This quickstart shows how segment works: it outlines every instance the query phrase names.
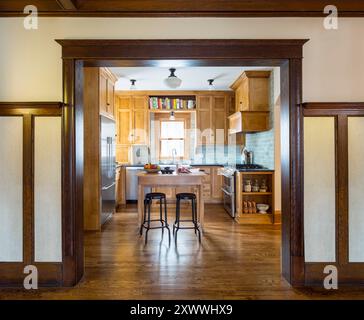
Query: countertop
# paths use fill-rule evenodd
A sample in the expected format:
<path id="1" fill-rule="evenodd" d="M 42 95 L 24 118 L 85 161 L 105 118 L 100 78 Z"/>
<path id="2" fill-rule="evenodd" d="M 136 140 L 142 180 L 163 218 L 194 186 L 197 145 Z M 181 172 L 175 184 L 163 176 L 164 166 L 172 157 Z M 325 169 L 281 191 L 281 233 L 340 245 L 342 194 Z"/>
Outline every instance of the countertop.
<path id="1" fill-rule="evenodd" d="M 242 173 L 249 172 L 274 172 L 274 170 L 272 169 L 266 169 L 262 168 L 264 169 L 241 169 L 236 171 L 240 172 L 244 172 Z"/>
<path id="2" fill-rule="evenodd" d="M 192 163 L 189 165 L 193 167 L 196 166 L 200 167 L 207 166 L 215 166 L 222 167 L 227 165 L 227 164 L 209 163 L 204 164 L 196 163 Z M 134 167 L 139 168 L 139 167 L 143 168 L 145 166 L 143 165 L 124 164 L 117 164 L 116 167 L 129 167 L 133 168 Z M 168 166 L 175 166 L 175 164 L 159 164 L 159 165 L 167 167 Z M 187 165 L 186 163 L 185 165 Z"/>

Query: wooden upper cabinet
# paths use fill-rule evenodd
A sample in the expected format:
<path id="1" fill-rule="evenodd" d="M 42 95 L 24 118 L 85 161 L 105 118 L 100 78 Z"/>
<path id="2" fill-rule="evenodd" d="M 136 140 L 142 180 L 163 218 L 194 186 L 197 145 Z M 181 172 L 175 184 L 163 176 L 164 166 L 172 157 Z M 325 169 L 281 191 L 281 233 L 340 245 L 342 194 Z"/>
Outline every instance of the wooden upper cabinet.
<path id="1" fill-rule="evenodd" d="M 236 111 L 269 111 L 270 101 L 270 79 L 271 71 L 245 71 L 230 87 L 235 91 L 236 105 Z"/>
<path id="2" fill-rule="evenodd" d="M 241 132 L 256 132 L 265 131 L 270 129 L 270 81 L 271 71 L 246 71 L 230 86 L 235 92 L 235 111 L 242 113 L 239 118 L 241 118 L 240 123 L 238 126 L 241 127 Z M 237 123 L 234 119 L 239 119 L 234 115 L 230 122 L 229 128 L 236 130 L 235 129 Z"/>
<path id="3" fill-rule="evenodd" d="M 99 97 L 100 113 L 110 117 L 114 117 L 115 112 L 114 107 L 115 83 L 118 79 L 106 68 L 99 68 L 99 93 L 100 91 Z"/>
<path id="4" fill-rule="evenodd" d="M 117 118 L 118 136 L 117 143 L 123 145 L 130 144 L 149 144 L 148 138 L 149 136 L 149 123 L 148 100 L 148 96 L 139 96 L 125 95 L 121 95 L 116 97 L 117 101 L 117 114 L 118 114 Z"/>
<path id="5" fill-rule="evenodd" d="M 197 142 L 200 145 L 206 145 L 214 143 L 214 134 L 213 130 L 214 130 L 212 122 L 212 96 L 197 96 L 197 128 L 199 131 Z"/>
<path id="6" fill-rule="evenodd" d="M 132 128 L 132 110 L 125 110 L 119 109 L 117 117 L 117 143 L 120 144 L 128 144 L 132 143 L 132 138 L 131 134 Z"/>
<path id="7" fill-rule="evenodd" d="M 132 135 L 134 144 L 148 144 L 148 135 L 149 119 L 147 110 L 139 109 L 134 109 L 133 114 L 133 131 Z"/>
<path id="8" fill-rule="evenodd" d="M 108 81 L 106 75 L 102 72 L 100 72 L 99 77 L 99 101 L 100 113 L 107 114 L 108 112 L 107 102 L 108 90 Z"/>
<path id="9" fill-rule="evenodd" d="M 205 145 L 206 144 L 225 144 L 228 140 L 228 125 L 227 118 L 231 109 L 230 105 L 234 98 L 232 93 L 212 93 L 209 95 L 202 95 L 197 97 L 197 128 L 200 129 L 201 134 L 201 139 L 199 139 L 199 144 Z"/>
<path id="10" fill-rule="evenodd" d="M 114 84 L 111 80 L 107 79 L 107 111 L 108 113 L 113 115 L 114 113 Z"/>
<path id="11" fill-rule="evenodd" d="M 148 96 L 134 96 L 133 99 L 133 106 L 134 110 L 141 110 L 148 111 Z"/>
<path id="12" fill-rule="evenodd" d="M 130 96 L 117 96 L 118 102 L 118 109 L 121 109 L 132 110 L 132 97 Z"/>
<path id="13" fill-rule="evenodd" d="M 212 97 L 207 95 L 208 96 L 198 96 L 197 100 L 198 109 L 201 110 L 211 111 L 212 99 Z"/>

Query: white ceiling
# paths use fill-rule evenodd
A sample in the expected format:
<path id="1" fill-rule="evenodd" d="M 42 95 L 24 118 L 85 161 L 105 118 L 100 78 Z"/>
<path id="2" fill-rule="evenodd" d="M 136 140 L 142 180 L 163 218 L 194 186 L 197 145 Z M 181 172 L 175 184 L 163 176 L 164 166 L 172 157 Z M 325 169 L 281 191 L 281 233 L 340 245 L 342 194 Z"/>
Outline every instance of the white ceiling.
<path id="1" fill-rule="evenodd" d="M 175 75 L 181 79 L 182 79 L 182 84 L 177 90 L 208 90 L 208 79 L 215 79 L 214 84 L 216 90 L 230 90 L 230 86 L 239 76 L 244 70 L 272 70 L 272 68 L 260 67 L 183 67 L 177 68 Z M 174 90 L 165 86 L 164 81 L 162 81 L 170 75 L 169 68 L 175 67 L 173 65 L 169 67 L 135 67 L 109 68 L 119 79 L 116 84 L 116 90 L 130 90 L 130 79 L 137 79 L 136 84 L 137 90 Z"/>

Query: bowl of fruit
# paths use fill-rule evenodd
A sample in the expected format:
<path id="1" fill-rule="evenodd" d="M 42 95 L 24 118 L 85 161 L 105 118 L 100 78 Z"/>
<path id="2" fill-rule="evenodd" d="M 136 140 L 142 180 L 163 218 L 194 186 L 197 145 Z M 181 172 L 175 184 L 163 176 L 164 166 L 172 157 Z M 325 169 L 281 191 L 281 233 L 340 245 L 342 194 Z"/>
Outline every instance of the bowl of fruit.
<path id="1" fill-rule="evenodd" d="M 148 173 L 158 173 L 161 169 L 159 165 L 155 164 L 152 164 L 148 163 L 150 164 L 145 164 L 144 166 L 144 170 Z"/>

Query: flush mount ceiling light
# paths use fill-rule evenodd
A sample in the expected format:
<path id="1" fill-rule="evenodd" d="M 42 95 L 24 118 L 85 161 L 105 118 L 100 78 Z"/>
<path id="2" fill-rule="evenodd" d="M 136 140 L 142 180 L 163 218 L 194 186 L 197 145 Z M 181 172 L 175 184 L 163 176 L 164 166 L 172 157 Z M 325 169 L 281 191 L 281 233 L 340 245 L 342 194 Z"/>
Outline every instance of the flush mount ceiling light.
<path id="1" fill-rule="evenodd" d="M 214 83 L 214 79 L 209 79 L 207 80 L 209 84 L 208 89 L 209 90 L 214 90 L 215 88 L 214 84 L 212 83 Z"/>
<path id="2" fill-rule="evenodd" d="M 173 110 L 170 114 L 169 120 L 174 121 L 175 119 L 175 114 Z"/>
<path id="3" fill-rule="evenodd" d="M 169 87 L 170 88 L 175 89 L 181 86 L 182 80 L 178 78 L 175 74 L 176 69 L 174 68 L 170 68 L 169 70 L 171 74 L 170 75 L 169 77 L 164 80 L 165 85 Z"/>
<path id="4" fill-rule="evenodd" d="M 130 81 L 131 82 L 130 89 L 131 90 L 136 90 L 137 89 L 136 86 L 136 80 L 135 79 L 131 79 Z"/>

